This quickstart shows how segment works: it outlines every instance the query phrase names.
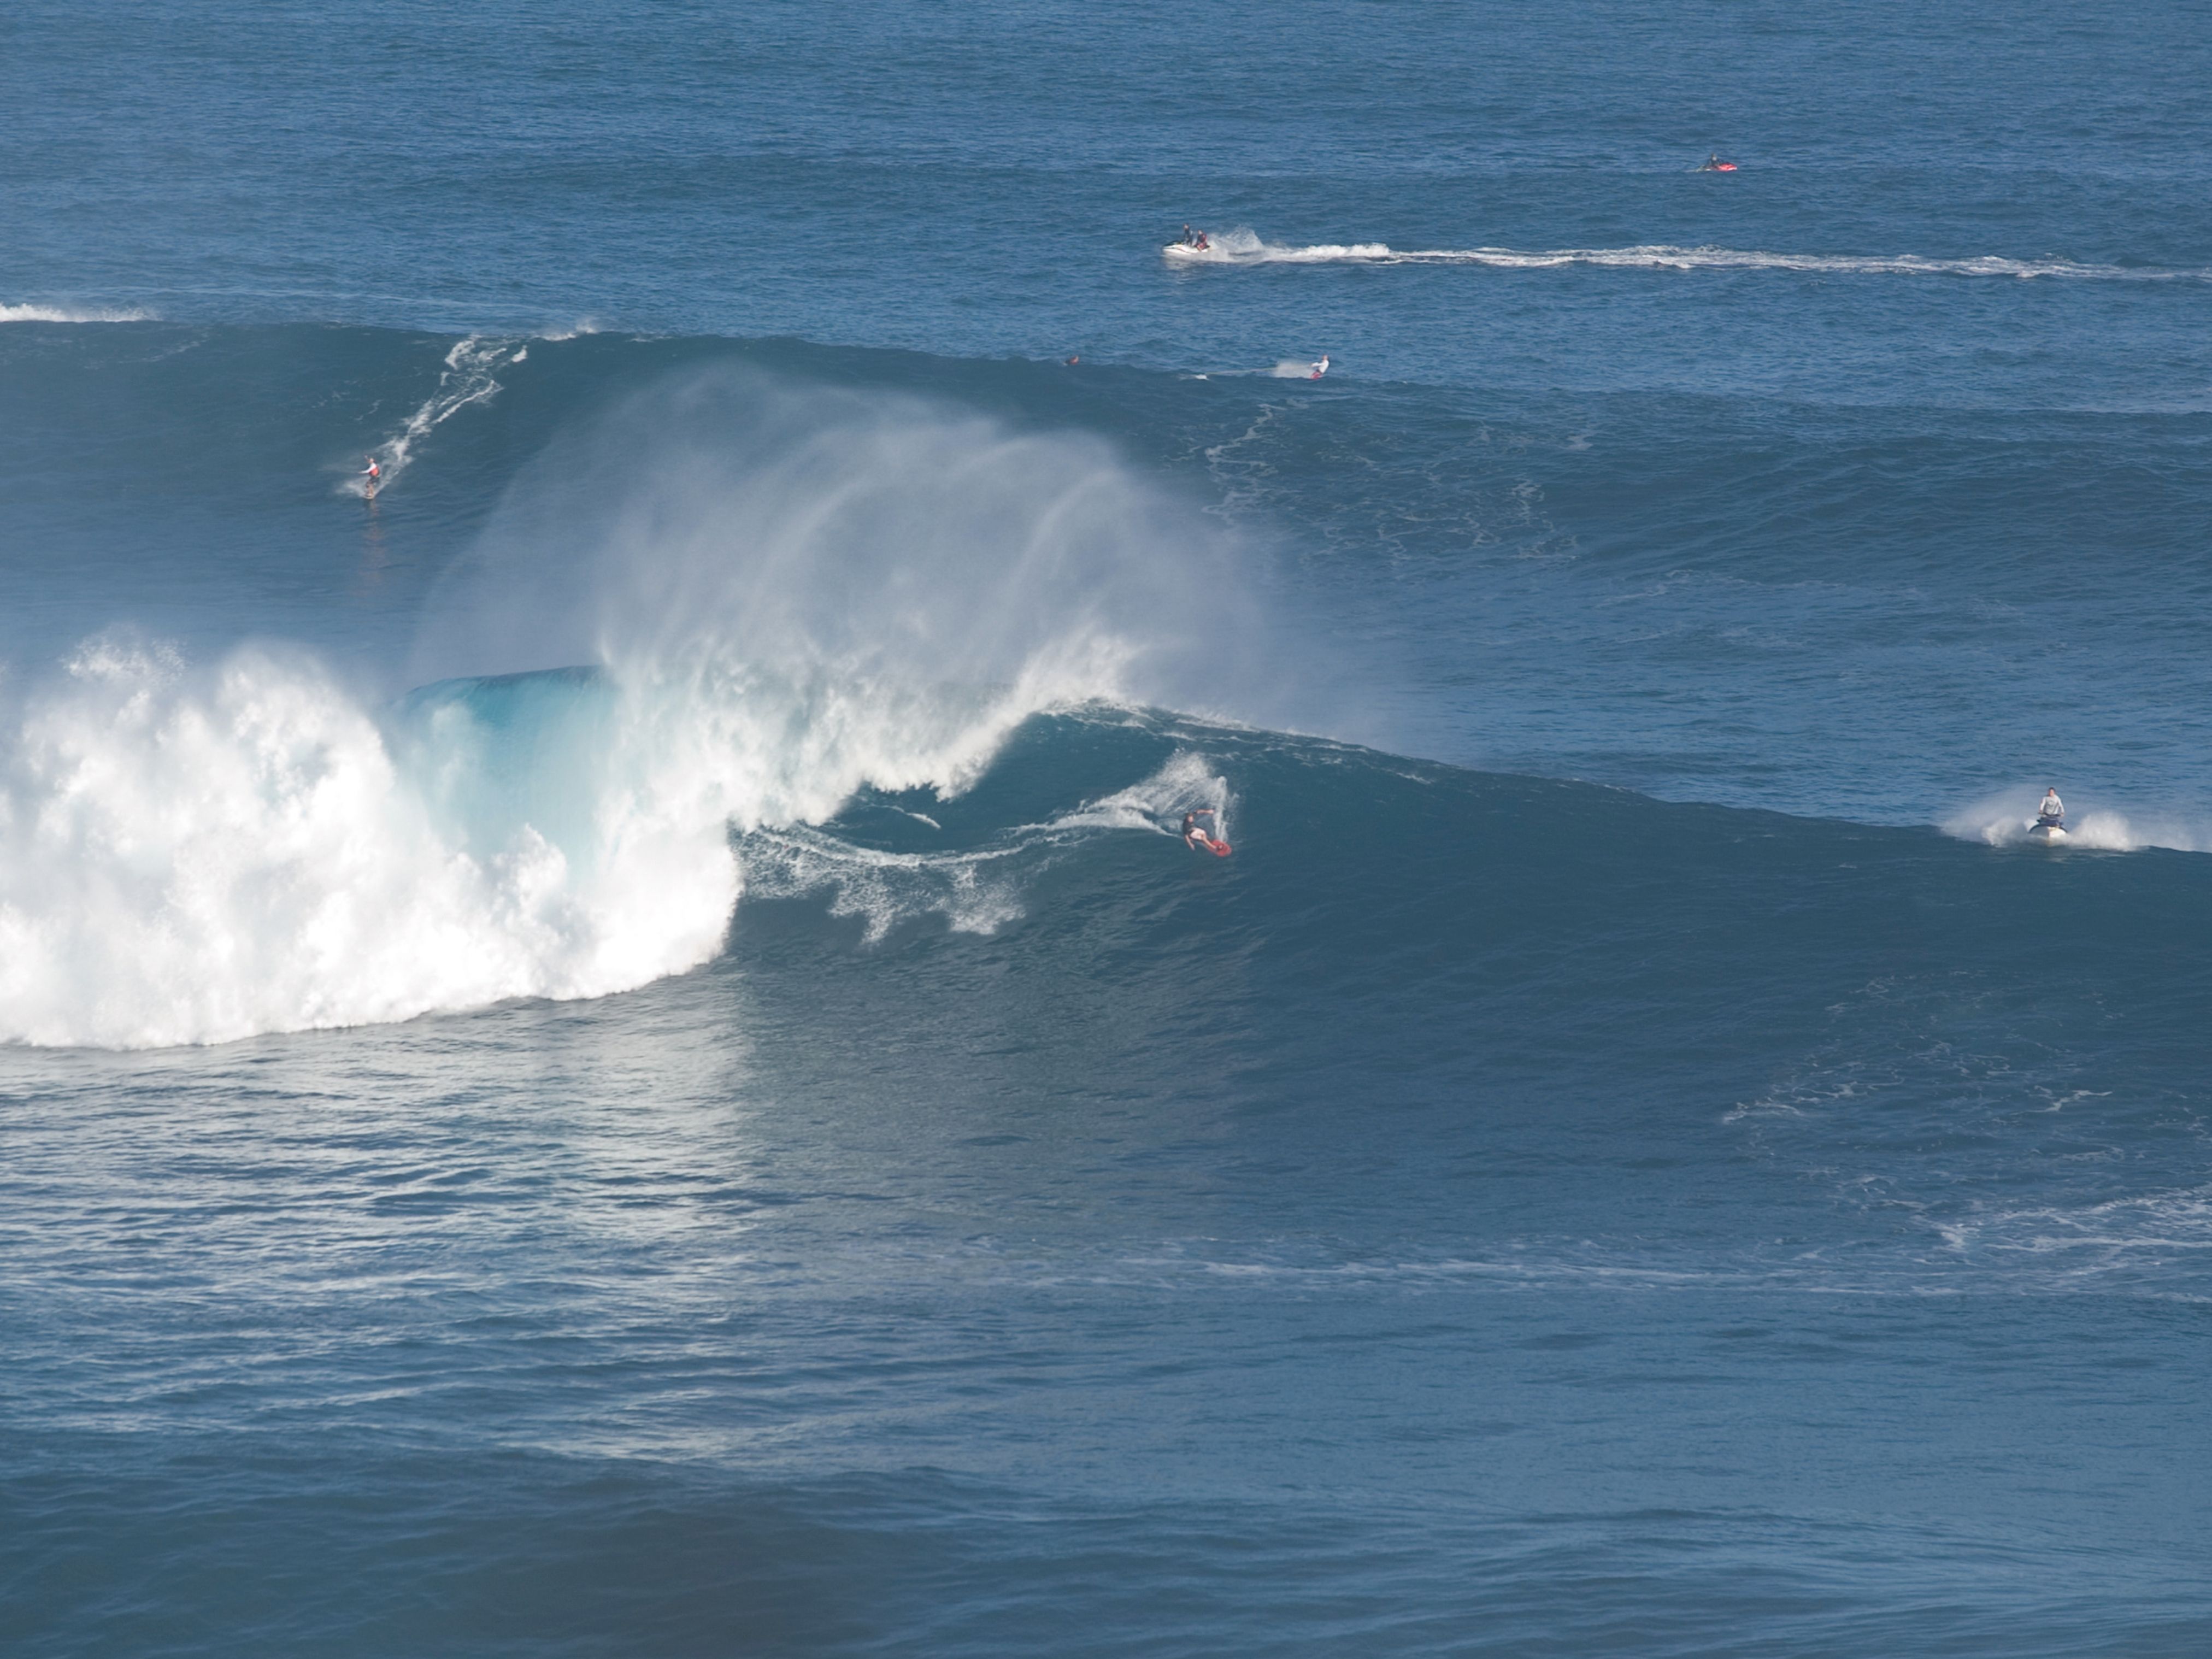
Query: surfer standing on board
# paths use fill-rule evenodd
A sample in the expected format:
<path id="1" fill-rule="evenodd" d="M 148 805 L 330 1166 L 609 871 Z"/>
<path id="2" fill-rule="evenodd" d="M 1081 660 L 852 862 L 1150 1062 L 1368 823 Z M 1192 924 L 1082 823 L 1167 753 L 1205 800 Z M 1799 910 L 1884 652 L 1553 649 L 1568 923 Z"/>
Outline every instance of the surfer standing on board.
<path id="1" fill-rule="evenodd" d="M 374 454 L 364 456 L 368 465 L 362 475 L 364 481 L 366 494 L 374 495 L 382 477 L 380 465 Z"/>
<path id="2" fill-rule="evenodd" d="M 1223 854 L 1228 851 L 1227 845 L 1218 838 L 1218 820 L 1216 808 L 1199 808 L 1186 813 L 1183 822 L 1182 836 L 1187 845 L 1194 850 Z"/>
<path id="3" fill-rule="evenodd" d="M 1321 359 L 1312 364 L 1309 379 L 1317 380 L 1322 377 L 1328 369 L 1330 360 L 1328 355 L 1325 354 Z"/>

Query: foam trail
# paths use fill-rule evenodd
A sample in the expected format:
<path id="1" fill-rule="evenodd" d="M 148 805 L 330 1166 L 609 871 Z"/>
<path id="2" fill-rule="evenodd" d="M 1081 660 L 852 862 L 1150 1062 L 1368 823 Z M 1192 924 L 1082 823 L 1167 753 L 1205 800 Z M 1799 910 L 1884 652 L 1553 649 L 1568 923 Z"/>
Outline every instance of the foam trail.
<path id="1" fill-rule="evenodd" d="M 459 341 L 447 354 L 436 389 L 396 433 L 365 453 L 374 456 L 383 473 L 378 489 L 389 489 L 410 464 L 415 446 L 434 428 L 465 408 L 490 400 L 501 389 L 495 371 L 526 361 L 529 343 L 486 339 L 472 336 Z M 339 486 L 342 493 L 364 497 L 369 493 L 367 478 L 356 473 Z M 556 334 L 552 338 L 573 338 L 573 334 Z"/>
<path id="2" fill-rule="evenodd" d="M 1226 778 L 1213 772 L 1210 762 L 1195 751 L 1180 749 L 1149 778 L 1054 820 L 1049 828 L 1059 830 L 1097 827 L 1147 830 L 1164 835 L 1181 836 L 1182 814 L 1203 806 L 1215 809 L 1218 832 L 1228 841 L 1235 798 Z"/>
<path id="3" fill-rule="evenodd" d="M 983 848 L 950 852 L 901 853 L 857 846 L 811 827 L 757 832 L 744 844 L 749 890 L 763 898 L 828 893 L 831 915 L 863 919 L 866 942 L 878 942 L 900 924 L 936 914 L 954 931 L 988 934 L 1022 916 L 1022 877 L 1063 849 L 1099 834 L 1133 831 L 1180 836 L 1182 814 L 1197 806 L 1214 806 L 1220 831 L 1226 838 L 1232 801 L 1229 783 L 1194 751 L 1179 750 L 1150 778 L 1050 820 L 1007 830 Z M 925 815 L 905 813 L 932 825 Z"/>
<path id="4" fill-rule="evenodd" d="M 1936 258 L 1908 254 L 1883 256 L 1805 254 L 1654 244 L 1620 247 L 1524 251 L 1504 248 L 1398 250 L 1382 243 L 1286 245 L 1266 242 L 1248 228 L 1214 236 L 1205 251 L 1172 244 L 1164 252 L 1171 263 L 1215 265 L 1306 264 L 1435 264 L 1533 270 L 1579 265 L 1632 269 L 1696 270 L 1754 270 L 1838 275 L 1903 275 L 2123 281 L 2212 281 L 2212 269 L 2139 267 L 2050 259 L 2020 259 L 1992 255 L 1960 258 Z"/>
<path id="5" fill-rule="evenodd" d="M 743 843 L 749 890 L 761 897 L 791 897 L 827 892 L 831 915 L 862 919 L 866 942 L 877 943 L 901 923 L 930 914 L 940 915 L 953 931 L 988 935 L 1022 916 L 1020 857 L 1035 845 L 1018 837 L 986 849 L 948 854 L 902 854 L 854 845 L 819 830 L 800 827 L 785 830 L 756 832 Z"/>
<path id="6" fill-rule="evenodd" d="M 698 965 L 721 947 L 744 877 L 732 836 L 820 823 L 862 787 L 958 793 L 1029 714 L 1071 701 L 1167 695 L 1204 680 L 1254 632 L 1226 542 L 1194 543 L 1189 513 L 1155 496 L 1095 440 L 1013 435 L 986 421 L 918 401 L 812 392 L 719 371 L 640 398 L 544 457 L 441 592 L 422 659 L 536 672 L 447 679 L 373 712 L 304 655 L 249 649 L 199 672 L 157 644 L 99 638 L 0 723 L 0 1041 L 129 1048 L 228 1040 L 256 1032 L 392 1020 L 512 998 L 599 996 Z M 970 881 L 955 924 L 988 928 L 1018 897 Z"/>

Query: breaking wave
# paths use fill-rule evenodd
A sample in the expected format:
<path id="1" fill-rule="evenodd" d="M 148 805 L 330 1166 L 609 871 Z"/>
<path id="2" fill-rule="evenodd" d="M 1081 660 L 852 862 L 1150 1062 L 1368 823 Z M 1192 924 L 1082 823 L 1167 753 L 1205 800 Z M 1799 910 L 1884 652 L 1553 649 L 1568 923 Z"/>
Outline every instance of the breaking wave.
<path id="1" fill-rule="evenodd" d="M 514 998 L 599 996 L 698 965 L 720 948 L 744 881 L 747 835 L 782 831 L 785 881 L 807 836 L 863 787 L 957 797 L 1019 724 L 1041 709 L 1097 699 L 1202 701 L 1252 630 L 1227 542 L 1194 561 L 1188 520 L 1096 440 L 1024 434 L 920 398 L 825 392 L 726 368 L 641 394 L 560 443 L 523 474 L 479 544 L 440 588 L 418 653 L 428 684 L 391 708 L 356 694 L 307 653 L 255 647 L 202 668 L 157 641 L 106 635 L 79 648 L 55 682 L 20 693 L 0 729 L 0 1041 L 125 1048 L 224 1041 L 257 1032 L 386 1021 Z M 449 398 L 489 382 L 489 356 L 455 351 Z M 1004 902 L 986 893 L 955 919 L 981 927 Z"/>

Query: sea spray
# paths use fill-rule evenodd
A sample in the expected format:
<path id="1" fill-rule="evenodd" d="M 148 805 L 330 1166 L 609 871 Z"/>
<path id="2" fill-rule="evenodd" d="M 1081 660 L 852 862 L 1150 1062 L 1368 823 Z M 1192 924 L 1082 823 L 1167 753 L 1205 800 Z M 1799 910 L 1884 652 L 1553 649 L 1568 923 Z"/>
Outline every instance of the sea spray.
<path id="1" fill-rule="evenodd" d="M 832 683 L 901 702 L 951 684 L 1023 690 L 1022 697 L 1122 694 L 1211 706 L 1249 697 L 1265 647 L 1242 552 L 1210 519 L 1141 478 L 1108 443 L 1084 434 L 1016 432 L 972 411 L 910 395 L 801 385 L 726 363 L 675 376 L 562 435 L 514 482 L 478 544 L 446 574 L 428 607 L 414 665 L 416 679 L 600 662 L 626 678 L 742 675 L 805 696 Z"/>

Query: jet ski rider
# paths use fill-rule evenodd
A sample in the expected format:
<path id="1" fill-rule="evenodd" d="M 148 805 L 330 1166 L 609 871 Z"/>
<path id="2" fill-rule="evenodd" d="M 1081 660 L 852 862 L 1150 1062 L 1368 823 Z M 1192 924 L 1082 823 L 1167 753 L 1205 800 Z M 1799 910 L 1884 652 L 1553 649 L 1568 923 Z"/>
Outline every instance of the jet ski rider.
<path id="1" fill-rule="evenodd" d="M 1183 227 L 1182 245 L 1196 250 L 1206 250 L 1210 246 L 1205 234 L 1201 231 L 1194 233 L 1189 224 L 1186 222 Z"/>
<path id="2" fill-rule="evenodd" d="M 2054 787 L 2048 788 L 2038 809 L 2038 827 L 2063 827 L 2064 811 L 2063 803 Z"/>

